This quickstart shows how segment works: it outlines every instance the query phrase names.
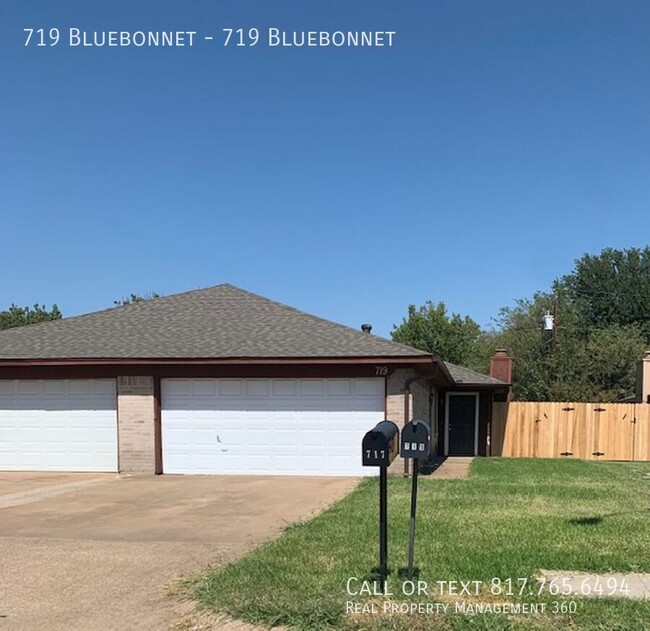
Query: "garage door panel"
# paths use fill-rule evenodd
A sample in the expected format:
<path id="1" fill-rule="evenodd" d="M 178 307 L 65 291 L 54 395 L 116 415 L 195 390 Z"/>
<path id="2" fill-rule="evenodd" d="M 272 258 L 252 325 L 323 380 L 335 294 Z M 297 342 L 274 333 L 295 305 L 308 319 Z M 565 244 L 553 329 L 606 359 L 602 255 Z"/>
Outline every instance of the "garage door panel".
<path id="1" fill-rule="evenodd" d="M 326 391 L 326 382 L 323 380 L 301 380 L 299 383 L 299 394 L 306 396 L 323 396 Z"/>
<path id="2" fill-rule="evenodd" d="M 269 380 L 263 379 L 258 380 L 254 379 L 244 381 L 245 389 L 245 393 L 247 397 L 268 397 L 270 393 L 270 385 Z"/>
<path id="3" fill-rule="evenodd" d="M 343 447 L 349 443 L 354 435 L 348 430 L 334 430 L 329 432 L 327 437 L 328 445 L 337 446 L 341 446 Z M 360 451 L 361 440 L 360 438 L 357 445 Z"/>
<path id="4" fill-rule="evenodd" d="M 87 380 L 73 380 L 69 382 L 70 394 L 86 395 L 90 395 L 95 393 L 93 381 Z"/>
<path id="5" fill-rule="evenodd" d="M 42 387 L 42 383 L 38 381 L 17 381 L 15 390 L 17 395 L 31 395 L 40 394 Z"/>
<path id="6" fill-rule="evenodd" d="M 68 385 L 66 381 L 62 380 L 55 380 L 49 381 L 49 380 L 44 383 L 43 390 L 44 393 L 50 395 L 68 395 Z"/>
<path id="7" fill-rule="evenodd" d="M 194 396 L 213 396 L 216 391 L 216 383 L 212 380 L 194 380 L 191 384 L 191 394 Z"/>
<path id="8" fill-rule="evenodd" d="M 281 474 L 298 474 L 298 464 L 294 455 L 292 454 L 280 454 L 277 458 L 277 463 L 275 462 L 275 458 L 269 462 L 269 467 L 277 467 L 278 472 Z"/>
<path id="9" fill-rule="evenodd" d="M 316 458 L 323 459 L 323 449 L 322 445 L 306 445 L 302 444 L 300 448 L 300 455 L 311 458 Z M 328 450 L 328 454 L 332 452 L 336 450 Z"/>
<path id="10" fill-rule="evenodd" d="M 349 380 L 329 380 L 327 383 L 327 392 L 328 396 L 338 396 L 349 397 L 351 393 L 353 387 L 353 383 Z"/>
<path id="11" fill-rule="evenodd" d="M 250 470 L 250 474 L 255 474 L 264 475 L 273 464 L 268 456 L 254 456 L 249 459 Z M 231 472 L 235 472 L 236 465 L 236 461 L 234 461 L 231 466 L 224 469 L 224 473 Z"/>
<path id="12" fill-rule="evenodd" d="M 356 379 L 354 382 L 354 386 L 355 392 L 359 395 L 366 395 L 370 397 L 373 397 L 378 395 L 384 397 L 385 383 L 383 380 L 373 379 Z"/>
<path id="13" fill-rule="evenodd" d="M 14 381 L 0 380 L 0 407 L 4 399 L 6 401 L 6 397 L 14 394 L 15 386 Z"/>
<path id="14" fill-rule="evenodd" d="M 116 405 L 115 400 L 105 400 L 97 399 L 90 401 L 80 401 L 73 395 L 56 398 L 49 395 L 45 397 L 36 395 L 22 395 L 17 397 L 1 398 L 5 401 L 0 400 L 0 410 L 7 415 L 12 415 L 19 419 L 29 418 L 30 414 L 40 422 L 47 417 L 56 417 L 73 419 L 78 418 L 89 418 L 87 412 L 105 412 L 111 419 L 116 417 L 115 409 Z M 93 423 L 96 416 L 101 416 L 101 414 L 93 415 Z"/>
<path id="15" fill-rule="evenodd" d="M 226 446 L 239 445 L 243 444 L 243 441 L 245 433 L 245 428 L 235 427 L 237 428 L 222 428 L 217 432 L 214 433 L 214 438 L 216 442 Z"/>
<path id="16" fill-rule="evenodd" d="M 312 447 L 321 448 L 325 443 L 325 433 L 321 430 L 310 430 L 302 429 L 298 430 L 299 434 L 300 442 L 303 448 L 307 449 Z"/>
<path id="17" fill-rule="evenodd" d="M 239 397 L 243 394 L 244 390 L 244 381 L 239 379 L 230 379 L 226 380 L 222 380 L 218 381 L 218 392 L 221 397 Z"/>
<path id="18" fill-rule="evenodd" d="M 189 395 L 190 392 L 191 382 L 189 379 L 176 379 L 172 380 L 166 380 L 166 390 L 168 395 Z"/>
<path id="19" fill-rule="evenodd" d="M 255 418 L 248 418 L 245 422 L 246 428 L 250 434 L 250 438 L 256 438 L 258 434 L 268 434 L 269 428 L 268 420 L 268 416 L 263 414 L 255 415 Z"/>
<path id="20" fill-rule="evenodd" d="M 115 380 L 15 380 L 0 382 L 0 470 L 89 471 L 117 471 L 117 424 Z"/>
<path id="21" fill-rule="evenodd" d="M 272 443 L 273 439 L 273 433 L 269 430 L 265 430 L 261 431 L 257 430 L 252 431 L 248 440 L 248 444 L 251 448 L 260 447 L 264 448 L 268 445 Z"/>
<path id="22" fill-rule="evenodd" d="M 169 473 L 209 473 L 283 475 L 371 475 L 376 472 L 360 466 L 360 445 L 364 433 L 384 417 L 384 379 L 251 379 L 169 379 L 162 382 L 163 471 Z M 211 428 L 211 433 L 204 432 L 207 427 Z"/>
<path id="23" fill-rule="evenodd" d="M 114 400 L 116 396 L 116 385 L 114 380 L 92 380 L 93 388 L 93 392 L 98 395 L 105 395 L 108 400 Z M 71 385 L 75 381 L 70 381 Z"/>
<path id="24" fill-rule="evenodd" d="M 277 379 L 272 381 L 272 390 L 273 396 L 278 398 L 283 397 L 295 397 L 298 390 L 298 381 L 290 379 L 285 380 Z"/>

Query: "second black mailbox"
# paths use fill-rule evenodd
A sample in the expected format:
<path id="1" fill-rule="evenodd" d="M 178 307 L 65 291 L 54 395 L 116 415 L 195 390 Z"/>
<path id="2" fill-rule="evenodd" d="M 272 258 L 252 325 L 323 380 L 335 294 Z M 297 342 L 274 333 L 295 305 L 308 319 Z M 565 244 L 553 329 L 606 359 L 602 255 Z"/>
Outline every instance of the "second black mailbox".
<path id="1" fill-rule="evenodd" d="M 414 419 L 405 425 L 402 431 L 401 438 L 401 457 L 404 458 L 422 459 L 427 458 L 430 452 L 430 444 L 431 440 L 430 427 L 426 421 L 418 419 Z"/>
<path id="2" fill-rule="evenodd" d="M 388 467 L 393 461 L 399 453 L 399 430 L 396 424 L 391 421 L 381 421 L 371 430 L 365 434 L 362 443 L 362 462 L 363 466 L 371 466 Z"/>

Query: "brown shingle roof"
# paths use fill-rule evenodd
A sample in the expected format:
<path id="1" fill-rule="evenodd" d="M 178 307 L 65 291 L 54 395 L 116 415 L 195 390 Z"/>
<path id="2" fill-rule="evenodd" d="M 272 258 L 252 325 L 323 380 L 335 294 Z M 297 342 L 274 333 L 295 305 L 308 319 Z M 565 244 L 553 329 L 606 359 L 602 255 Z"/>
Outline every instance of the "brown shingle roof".
<path id="1" fill-rule="evenodd" d="M 444 362 L 455 383 L 459 385 L 464 385 L 491 386 L 506 385 L 505 382 L 485 374 L 477 372 L 468 368 L 447 362 Z"/>
<path id="2" fill-rule="evenodd" d="M 71 318 L 0 331 L 0 359 L 114 359 L 245 358 L 431 357 L 428 353 L 320 318 L 227 284 L 168 296 Z"/>

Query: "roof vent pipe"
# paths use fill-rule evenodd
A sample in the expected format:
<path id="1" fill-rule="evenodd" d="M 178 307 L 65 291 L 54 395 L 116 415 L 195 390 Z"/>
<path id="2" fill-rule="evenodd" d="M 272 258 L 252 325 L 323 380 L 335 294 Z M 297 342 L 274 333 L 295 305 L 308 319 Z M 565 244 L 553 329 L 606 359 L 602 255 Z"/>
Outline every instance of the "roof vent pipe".
<path id="1" fill-rule="evenodd" d="M 365 323 L 361 325 L 361 330 L 365 333 L 370 334 L 372 329 L 372 325 L 367 323 Z"/>

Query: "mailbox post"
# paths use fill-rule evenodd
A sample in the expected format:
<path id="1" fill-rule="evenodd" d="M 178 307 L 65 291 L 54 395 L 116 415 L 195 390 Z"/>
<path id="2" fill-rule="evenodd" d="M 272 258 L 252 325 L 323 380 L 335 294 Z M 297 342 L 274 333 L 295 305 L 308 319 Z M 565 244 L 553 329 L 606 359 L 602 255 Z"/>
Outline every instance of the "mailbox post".
<path id="1" fill-rule="evenodd" d="M 426 421 L 415 419 L 405 425 L 402 432 L 401 439 L 401 458 L 413 458 L 412 487 L 410 517 L 409 540 L 408 579 L 412 581 L 413 575 L 413 565 L 417 500 L 418 477 L 419 469 L 419 459 L 428 455 L 430 451 L 431 438 L 429 425 Z"/>
<path id="2" fill-rule="evenodd" d="M 387 469 L 399 453 L 399 429 L 395 423 L 386 420 L 379 423 L 371 430 L 365 434 L 362 443 L 362 466 L 378 466 L 380 470 L 379 499 L 379 546 L 380 558 L 379 565 L 380 583 L 383 591 L 388 571 L 387 512 Z"/>

